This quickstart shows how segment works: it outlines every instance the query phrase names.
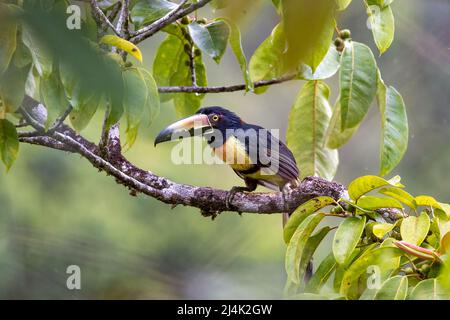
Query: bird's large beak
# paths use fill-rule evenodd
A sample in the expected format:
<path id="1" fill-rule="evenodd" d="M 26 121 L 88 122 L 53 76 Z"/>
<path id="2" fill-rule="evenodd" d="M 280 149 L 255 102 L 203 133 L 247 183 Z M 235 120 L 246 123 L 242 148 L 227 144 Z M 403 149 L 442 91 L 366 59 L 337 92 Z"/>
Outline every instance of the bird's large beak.
<path id="1" fill-rule="evenodd" d="M 161 142 L 177 140 L 181 138 L 194 136 L 196 135 L 200 135 L 205 132 L 213 129 L 207 115 L 201 114 L 197 114 L 178 121 L 170 125 L 161 131 L 156 138 L 154 144 L 155 146 Z"/>

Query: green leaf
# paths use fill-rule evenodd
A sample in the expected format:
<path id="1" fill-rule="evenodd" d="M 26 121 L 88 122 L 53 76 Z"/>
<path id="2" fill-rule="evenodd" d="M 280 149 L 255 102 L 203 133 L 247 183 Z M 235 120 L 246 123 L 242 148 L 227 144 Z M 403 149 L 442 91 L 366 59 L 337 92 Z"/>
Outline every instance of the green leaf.
<path id="1" fill-rule="evenodd" d="M 125 146 L 129 148 L 134 144 L 137 134 L 138 129 L 141 123 L 145 108 L 147 104 L 148 93 L 147 84 L 141 71 L 136 68 L 129 68 L 123 73 L 124 89 L 124 97 L 123 104 L 127 121 L 126 136 L 127 138 Z"/>
<path id="2" fill-rule="evenodd" d="M 299 278 L 303 280 L 308 265 L 310 261 L 312 261 L 313 256 L 319 245 L 329 232 L 332 228 L 325 226 L 318 231 L 307 240 L 306 244 L 301 257 L 299 269 Z"/>
<path id="3" fill-rule="evenodd" d="M 174 96 L 174 104 L 178 115 L 184 117 L 193 114 L 201 105 L 204 94 L 180 93 L 176 93 Z M 171 78 L 170 83 L 173 86 L 192 85 L 192 80 L 190 70 L 186 63 L 187 59 L 187 55 L 180 55 L 177 69 Z M 202 59 L 202 55 L 195 56 L 195 68 L 197 84 L 199 86 L 207 86 L 206 71 Z"/>
<path id="4" fill-rule="evenodd" d="M 366 273 L 369 266 L 376 265 L 382 270 L 387 270 L 396 268 L 398 265 L 398 258 L 402 253 L 399 249 L 391 247 L 380 247 L 372 250 L 367 251 L 351 264 L 346 270 L 342 278 L 340 290 L 340 294 L 349 298 L 350 299 L 354 299 L 359 298 L 352 292 L 350 292 L 350 288 L 357 283 L 361 275 Z"/>
<path id="5" fill-rule="evenodd" d="M 12 123 L 5 119 L 0 119 L 0 155 L 3 163 L 4 163 L 8 172 L 17 156 L 19 148 L 19 142 L 16 129 Z"/>
<path id="6" fill-rule="evenodd" d="M 54 68 L 53 72 L 47 77 L 41 78 L 40 87 L 40 94 L 41 100 L 45 105 L 47 109 L 47 120 L 45 124 L 46 130 L 50 127 L 60 115 L 62 115 L 69 105 L 63 86 L 60 80 L 58 69 Z"/>
<path id="7" fill-rule="evenodd" d="M 309 0 L 281 0 L 282 6 L 282 15 L 287 44 L 285 59 L 286 66 L 288 70 L 297 69 L 301 62 L 309 65 L 314 72 L 327 53 L 331 44 L 335 26 L 334 15 L 334 4 L 328 0 L 317 0 L 313 3 Z"/>
<path id="8" fill-rule="evenodd" d="M 382 239 L 386 234 L 392 230 L 395 226 L 394 224 L 386 223 L 377 223 L 373 225 L 372 231 L 375 236 L 380 239 Z"/>
<path id="9" fill-rule="evenodd" d="M 159 115 L 160 109 L 160 102 L 158 88 L 157 84 L 152 76 L 147 70 L 143 69 L 139 69 L 142 73 L 148 90 L 148 94 L 146 102 L 146 109 L 149 113 L 149 124 L 151 124 L 155 118 Z"/>
<path id="10" fill-rule="evenodd" d="M 17 23 L 10 18 L 9 15 L 11 11 L 9 6 L 3 3 L 0 3 L 0 11 L 2 14 L 0 18 L 0 77 L 8 67 L 16 48 L 17 40 Z"/>
<path id="11" fill-rule="evenodd" d="M 28 65 L 24 67 L 20 68 L 13 63 L 11 63 L 8 68 L 3 74 L 0 78 L 0 98 L 3 102 L 3 106 L 5 107 L 7 112 L 13 112 L 17 110 L 20 106 L 23 100 L 25 93 L 25 87 L 29 72 L 30 66 Z"/>
<path id="12" fill-rule="evenodd" d="M 302 176 L 319 176 L 331 180 L 335 175 L 338 163 L 338 157 L 337 150 L 332 150 L 324 147 L 324 142 L 326 130 L 331 117 L 331 108 L 328 102 L 329 92 L 329 88 L 323 81 L 309 81 L 304 86 L 299 93 L 289 115 L 289 119 L 286 140 L 296 159 Z"/>
<path id="13" fill-rule="evenodd" d="M 326 133 L 325 144 L 328 148 L 337 149 L 346 144 L 352 137 L 359 127 L 359 125 L 353 128 L 347 128 L 341 132 L 341 126 L 342 128 L 341 122 L 342 118 L 341 113 L 340 98 L 339 96 L 333 109 L 333 113 Z"/>
<path id="14" fill-rule="evenodd" d="M 397 176 L 389 180 L 386 180 L 377 176 L 369 175 L 363 176 L 357 178 L 350 183 L 348 189 L 349 195 L 352 199 L 356 201 L 363 195 L 369 192 L 378 188 L 390 185 L 396 187 L 404 187 L 400 183 L 400 178 L 401 177 Z"/>
<path id="15" fill-rule="evenodd" d="M 336 262 L 333 254 L 331 253 L 325 257 L 319 266 L 316 271 L 306 285 L 305 292 L 314 293 L 319 293 L 324 284 L 326 283 L 336 267 Z"/>
<path id="16" fill-rule="evenodd" d="M 241 71 L 243 75 L 246 86 L 246 91 L 253 91 L 254 89 L 253 84 L 247 64 L 247 60 L 242 47 L 241 40 L 241 33 L 238 26 L 230 19 L 222 18 L 217 19 L 222 20 L 226 22 L 230 30 L 230 34 L 229 39 L 230 46 L 239 64 Z"/>
<path id="17" fill-rule="evenodd" d="M 289 219 L 284 228 L 283 233 L 285 243 L 288 244 L 292 236 L 297 228 L 303 221 L 307 217 L 313 213 L 327 206 L 335 204 L 337 202 L 333 198 L 325 196 L 321 196 L 312 199 L 304 203 L 297 208 L 291 215 Z"/>
<path id="18" fill-rule="evenodd" d="M 430 228 L 430 219 L 427 213 L 423 212 L 418 217 L 412 216 L 403 219 L 400 227 L 400 231 L 402 239 L 403 240 L 409 243 L 414 244 L 419 246 L 423 241 L 426 237 Z"/>
<path id="19" fill-rule="evenodd" d="M 337 5 L 338 10 L 341 11 L 345 10 L 348 7 L 352 0 L 335 0 Z"/>
<path id="20" fill-rule="evenodd" d="M 71 123 L 76 130 L 80 131 L 87 127 L 97 110 L 102 100 L 104 103 L 104 98 L 97 95 L 90 95 L 79 101 L 76 108 L 71 111 L 70 115 L 70 119 Z"/>
<path id="21" fill-rule="evenodd" d="M 345 264 L 349 259 L 357 245 L 364 229 L 366 219 L 363 217 L 362 219 L 354 217 L 350 217 L 343 220 L 340 224 L 336 232 L 333 240 L 333 244 L 332 248 L 335 259 L 338 264 Z"/>
<path id="22" fill-rule="evenodd" d="M 177 4 L 169 1 L 161 0 L 141 0 L 136 3 L 133 7 L 131 11 L 131 17 L 133 22 L 137 28 L 150 24 L 155 21 L 161 18 L 171 11 L 177 7 Z"/>
<path id="23" fill-rule="evenodd" d="M 405 300 L 408 292 L 408 278 L 405 276 L 395 276 L 388 279 L 382 284 L 382 286 L 375 295 L 374 300 Z"/>
<path id="24" fill-rule="evenodd" d="M 369 47 L 361 43 L 349 41 L 346 45 L 341 57 L 340 80 L 340 94 L 341 114 L 342 118 L 341 123 L 341 131 L 358 126 L 364 118 L 376 94 L 377 82 L 377 70 L 375 58 Z"/>
<path id="25" fill-rule="evenodd" d="M 299 285 L 302 280 L 300 277 L 300 261 L 303 255 L 304 249 L 306 248 L 306 244 L 308 240 L 315 228 L 320 222 L 323 218 L 325 214 L 319 213 L 320 214 L 311 215 L 305 218 L 301 224 L 298 227 L 291 239 L 288 245 L 286 253 L 285 264 L 286 271 L 288 276 L 294 283 Z"/>
<path id="26" fill-rule="evenodd" d="M 268 80 L 282 76 L 285 70 L 283 63 L 283 56 L 286 46 L 286 40 L 282 24 L 278 24 L 272 31 L 271 35 L 261 43 L 261 44 L 256 50 L 250 60 L 249 68 L 252 81 Z M 264 92 L 269 88 L 267 86 L 255 88 L 255 93 L 259 94 Z"/>
<path id="27" fill-rule="evenodd" d="M 414 197 L 407 192 L 401 189 L 393 187 L 387 187 L 389 188 L 384 188 L 379 190 L 379 194 L 380 193 L 395 199 L 405 204 L 411 208 L 416 210 L 417 206 L 416 202 L 414 198 Z"/>
<path id="28" fill-rule="evenodd" d="M 327 79 L 333 76 L 338 70 L 340 66 L 340 54 L 336 49 L 335 45 L 331 45 L 327 53 L 323 59 L 317 67 L 313 74 L 311 67 L 305 64 L 302 64 L 300 73 L 299 78 L 305 80 L 320 80 Z"/>
<path id="29" fill-rule="evenodd" d="M 443 288 L 437 280 L 438 279 L 428 279 L 420 282 L 415 286 L 411 293 L 409 297 L 410 300 L 446 300 L 450 299 L 449 292 Z"/>
<path id="30" fill-rule="evenodd" d="M 153 75 L 156 82 L 159 86 L 169 86 L 172 76 L 177 72 L 179 61 L 181 58 L 181 56 L 185 56 L 183 48 L 183 44 L 181 40 L 176 36 L 169 34 L 165 40 L 161 43 L 157 51 L 153 65 Z M 173 98 L 173 94 L 167 94 L 167 93 L 160 96 L 162 102 L 167 101 Z"/>
<path id="31" fill-rule="evenodd" d="M 390 198 L 377 197 L 373 196 L 363 196 L 357 201 L 357 205 L 362 208 L 368 210 L 374 210 L 382 208 L 396 208 L 401 209 L 403 208 L 402 204 L 398 201 L 394 199 Z"/>
<path id="32" fill-rule="evenodd" d="M 394 38 L 395 28 L 394 16 L 392 10 L 390 6 L 384 6 L 371 5 L 368 11 L 369 17 L 369 21 L 373 36 L 376 44 L 381 54 L 382 54 L 390 47 L 392 43 Z"/>
<path id="33" fill-rule="evenodd" d="M 400 94 L 391 86 L 387 87 L 381 82 L 378 83 L 378 101 L 381 117 L 382 132 L 380 149 L 380 175 L 383 176 L 391 172 L 396 167 L 403 157 L 406 151 L 408 143 L 408 124 L 405 106 L 404 102 Z"/>
<path id="34" fill-rule="evenodd" d="M 42 77 L 46 77 L 50 75 L 52 71 L 53 58 L 49 50 L 35 34 L 25 25 L 23 25 L 22 34 L 22 40 L 26 47 L 30 50 L 33 62 L 34 67 L 38 73 Z"/>
<path id="35" fill-rule="evenodd" d="M 139 48 L 135 45 L 129 41 L 121 38 L 115 35 L 105 35 L 100 39 L 100 43 L 107 44 L 113 46 L 126 52 L 134 57 L 141 62 L 142 62 L 142 54 Z"/>
<path id="36" fill-rule="evenodd" d="M 213 58 L 216 63 L 219 63 L 222 57 L 225 52 L 230 33 L 230 29 L 225 21 L 221 20 L 216 21 L 206 25 L 202 25 L 196 22 L 192 22 L 188 27 L 190 36 L 196 45 L 198 47 L 205 53 L 212 58 Z"/>
<path id="37" fill-rule="evenodd" d="M 272 0 L 272 2 L 277 12 L 280 14 L 282 13 L 282 0 Z"/>

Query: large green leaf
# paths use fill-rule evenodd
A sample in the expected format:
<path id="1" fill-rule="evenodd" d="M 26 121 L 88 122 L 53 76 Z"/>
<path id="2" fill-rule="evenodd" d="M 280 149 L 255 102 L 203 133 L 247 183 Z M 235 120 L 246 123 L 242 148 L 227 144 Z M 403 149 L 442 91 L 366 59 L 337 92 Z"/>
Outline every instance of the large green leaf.
<path id="1" fill-rule="evenodd" d="M 437 279 L 428 279 L 420 282 L 415 286 L 410 295 L 408 299 L 415 300 L 446 300 L 450 299 L 450 295 L 448 291 L 443 288 L 440 284 Z"/>
<path id="2" fill-rule="evenodd" d="M 403 157 L 406 151 L 408 143 L 408 124 L 405 106 L 404 102 L 400 94 L 391 86 L 387 87 L 379 80 L 378 89 L 378 102 L 381 116 L 382 132 L 380 149 L 380 175 L 383 176 L 389 173 L 396 167 Z"/>
<path id="3" fill-rule="evenodd" d="M 398 267 L 398 258 L 402 253 L 399 249 L 391 247 L 382 247 L 367 251 L 356 260 L 346 269 L 342 278 L 340 290 L 340 294 L 351 299 L 359 298 L 354 294 L 356 293 L 350 291 L 350 288 L 357 283 L 361 275 L 366 273 L 369 266 L 377 265 L 382 271 L 385 270 L 394 269 Z"/>
<path id="4" fill-rule="evenodd" d="M 169 34 L 165 40 L 161 43 L 158 49 L 154 60 L 153 67 L 153 75 L 156 82 L 159 86 L 169 86 L 172 76 L 177 72 L 179 61 L 181 58 L 181 56 L 185 57 L 187 62 L 187 55 L 185 55 L 183 48 L 183 43 L 177 36 Z M 167 93 L 160 96 L 161 101 L 167 101 L 173 98 L 173 94 L 167 94 Z"/>
<path id="5" fill-rule="evenodd" d="M 384 179 L 376 176 L 370 175 L 362 176 L 357 178 L 350 183 L 348 189 L 349 195 L 353 200 L 357 200 L 363 195 L 369 192 L 378 188 L 390 185 L 396 187 L 404 187 L 400 183 L 400 178 L 401 177 L 397 176 L 389 180 Z"/>
<path id="6" fill-rule="evenodd" d="M 307 0 L 281 0 L 282 6 L 282 17 L 287 41 L 286 56 L 285 54 L 286 65 L 288 69 L 296 69 L 300 63 L 304 63 L 310 66 L 313 73 L 327 53 L 331 44 L 335 26 L 334 15 L 334 4 L 328 0 L 317 0 L 313 1 Z"/>
<path id="7" fill-rule="evenodd" d="M 405 300 L 408 292 L 408 278 L 405 276 L 395 276 L 388 279 L 382 284 L 382 286 L 375 295 L 374 300 Z"/>
<path id="8" fill-rule="evenodd" d="M 333 109 L 333 113 L 326 133 L 325 144 L 328 148 L 337 149 L 346 144 L 352 137 L 359 127 L 359 124 L 355 127 L 351 128 L 347 128 L 342 131 L 341 129 L 342 127 L 341 122 L 342 118 L 341 113 L 340 99 L 339 96 Z"/>
<path id="9" fill-rule="evenodd" d="M 123 75 L 124 85 L 124 97 L 123 104 L 127 121 L 126 135 L 127 137 L 126 146 L 130 147 L 134 144 L 137 134 L 138 129 L 141 123 L 145 108 L 147 104 L 148 92 L 147 84 L 141 71 L 136 68 L 131 68 L 124 71 Z"/>
<path id="10" fill-rule="evenodd" d="M 131 14 L 132 20 L 137 28 L 139 28 L 145 25 L 150 24 L 155 21 L 159 19 L 177 7 L 177 4 L 169 1 L 163 0 L 140 0 L 132 7 Z"/>
<path id="11" fill-rule="evenodd" d="M 333 254 L 331 253 L 323 259 L 316 271 L 305 286 L 305 292 L 315 293 L 319 293 L 324 284 L 326 283 L 333 272 L 336 266 L 336 262 Z"/>
<path id="12" fill-rule="evenodd" d="M 232 50 L 239 64 L 241 71 L 243 75 L 246 86 L 246 91 L 253 91 L 254 89 L 253 84 L 247 64 L 247 60 L 242 47 L 241 38 L 241 33 L 239 27 L 231 19 L 221 18 L 219 20 L 225 21 L 228 25 L 230 29 L 229 42 Z"/>
<path id="13" fill-rule="evenodd" d="M 22 34 L 22 38 L 23 42 L 31 52 L 34 67 L 40 76 L 43 77 L 49 76 L 51 74 L 52 70 L 53 59 L 49 50 L 36 35 L 30 28 L 23 24 Z"/>
<path id="14" fill-rule="evenodd" d="M 414 197 L 407 192 L 402 189 L 397 188 L 393 187 L 386 187 L 388 188 L 383 188 L 379 190 L 380 193 L 395 199 L 405 204 L 411 208 L 416 210 L 417 206 L 416 201 L 415 201 Z"/>
<path id="15" fill-rule="evenodd" d="M 12 123 L 5 119 L 0 119 L 0 154 L 2 161 L 5 165 L 7 170 L 10 169 L 17 156 L 19 148 L 19 142 L 16 129 Z"/>
<path id="16" fill-rule="evenodd" d="M 285 265 L 286 271 L 288 276 L 291 281 L 298 285 L 301 283 L 300 272 L 300 262 L 308 240 L 316 227 L 324 217 L 325 214 L 319 213 L 317 214 L 308 216 L 304 220 L 298 227 L 291 239 L 288 245 L 286 252 Z"/>
<path id="17" fill-rule="evenodd" d="M 0 3 L 0 10 L 1 14 L 0 19 L 0 77 L 7 68 L 9 64 L 16 49 L 17 38 L 17 23 L 9 17 L 10 10 L 9 6 L 3 3 Z"/>
<path id="18" fill-rule="evenodd" d="M 177 113 L 181 116 L 187 116 L 192 114 L 201 106 L 201 102 L 205 94 L 181 93 L 176 93 L 174 96 L 174 103 Z M 170 85 L 177 86 L 192 85 L 192 80 L 189 66 L 186 63 L 187 55 L 180 55 L 176 72 L 171 76 Z M 200 54 L 195 57 L 195 67 L 197 86 L 207 86 L 206 71 Z"/>
<path id="19" fill-rule="evenodd" d="M 336 262 L 340 264 L 345 264 L 349 259 L 357 245 L 363 232 L 366 220 L 365 217 L 361 218 L 351 217 L 347 218 L 341 222 L 334 236 L 332 249 Z"/>
<path id="20" fill-rule="evenodd" d="M 144 69 L 140 69 L 143 75 L 148 90 L 148 94 L 146 102 L 146 110 L 149 115 L 149 124 L 151 124 L 155 118 L 159 115 L 160 109 L 160 102 L 158 88 L 156 82 L 152 76 L 148 71 Z"/>
<path id="21" fill-rule="evenodd" d="M 331 180 L 335 175 L 338 163 L 338 157 L 337 150 L 328 149 L 324 144 L 325 135 L 331 116 L 331 108 L 328 102 L 329 92 L 329 88 L 323 81 L 309 81 L 304 86 L 299 93 L 289 115 L 289 119 L 287 133 L 287 143 L 296 158 L 302 176 L 319 176 Z"/>
<path id="22" fill-rule="evenodd" d="M 30 66 L 28 65 L 21 68 L 16 66 L 14 63 L 10 63 L 9 67 L 7 69 L 0 78 L 0 97 L 7 112 L 13 112 L 17 110 L 20 106 L 23 100 L 25 93 L 25 86 L 30 68 Z"/>
<path id="23" fill-rule="evenodd" d="M 376 44 L 381 54 L 382 54 L 389 48 L 392 43 L 394 38 L 395 28 L 394 16 L 392 10 L 390 6 L 380 6 L 376 4 L 370 4 L 374 1 L 368 1 L 370 8 L 368 11 L 369 17 L 369 21 L 373 36 Z"/>
<path id="24" fill-rule="evenodd" d="M 285 242 L 288 243 L 297 228 L 303 221 L 307 217 L 313 213 L 327 206 L 335 204 L 337 202 L 333 198 L 325 196 L 321 196 L 312 199 L 304 203 L 297 208 L 291 215 L 289 219 L 284 228 L 283 233 Z"/>
<path id="25" fill-rule="evenodd" d="M 281 76 L 286 71 L 283 62 L 283 56 L 286 46 L 286 38 L 284 33 L 283 24 L 278 24 L 272 31 L 269 37 L 263 41 L 259 47 L 256 50 L 250 60 L 249 68 L 252 81 L 269 80 Z M 255 88 L 255 93 L 264 93 L 268 88 L 267 86 L 263 87 Z"/>
<path id="26" fill-rule="evenodd" d="M 338 70 L 340 66 L 340 54 L 336 49 L 336 45 L 331 45 L 327 53 L 323 59 L 317 67 L 313 74 L 311 67 L 305 64 L 302 64 L 299 78 L 306 80 L 320 80 L 327 79 L 333 76 Z"/>
<path id="27" fill-rule="evenodd" d="M 64 88 L 60 80 L 58 69 L 54 68 L 53 72 L 49 76 L 42 78 L 40 84 L 40 94 L 41 100 L 45 105 L 47 109 L 47 120 L 45 125 L 48 129 L 61 114 L 68 108 L 69 104 L 65 94 Z"/>
<path id="28" fill-rule="evenodd" d="M 312 261 L 313 256 L 323 239 L 324 239 L 331 229 L 329 226 L 325 226 L 318 231 L 310 237 L 307 241 L 301 257 L 299 269 L 299 277 L 301 280 L 304 276 L 309 263 Z"/>
<path id="29" fill-rule="evenodd" d="M 341 123 L 341 129 L 342 131 L 348 128 L 354 128 L 363 120 L 376 94 L 377 82 L 377 72 L 376 61 L 370 48 L 363 44 L 358 42 L 348 41 L 342 54 L 341 60 L 340 77 L 340 96 L 341 114 L 342 118 Z"/>
<path id="30" fill-rule="evenodd" d="M 400 231 L 402 238 L 402 240 L 415 245 L 420 245 L 426 237 L 429 231 L 430 227 L 430 218 L 426 212 L 422 212 L 418 217 L 412 216 L 403 219 L 400 227 Z"/>
<path id="31" fill-rule="evenodd" d="M 205 53 L 212 58 L 213 58 L 216 63 L 219 63 L 222 57 L 225 52 L 230 33 L 230 29 L 226 22 L 222 20 L 218 20 L 213 22 L 206 25 L 202 25 L 196 22 L 192 22 L 188 27 L 190 36 L 196 45 L 198 47 Z"/>
<path id="32" fill-rule="evenodd" d="M 396 208 L 401 209 L 403 208 L 402 204 L 398 201 L 394 199 L 385 197 L 367 196 L 363 196 L 358 199 L 357 204 L 360 207 L 367 210 L 374 210 L 382 208 Z"/>

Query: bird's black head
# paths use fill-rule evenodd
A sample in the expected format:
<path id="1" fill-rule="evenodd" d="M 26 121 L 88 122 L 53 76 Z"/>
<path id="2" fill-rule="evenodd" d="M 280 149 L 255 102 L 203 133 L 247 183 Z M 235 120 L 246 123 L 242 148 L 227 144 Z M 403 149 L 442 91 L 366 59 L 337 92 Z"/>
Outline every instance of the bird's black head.
<path id="1" fill-rule="evenodd" d="M 180 120 L 170 125 L 159 133 L 155 140 L 155 145 L 161 142 L 177 139 L 181 136 L 188 136 L 199 135 L 204 133 L 209 141 L 208 136 L 210 136 L 212 131 L 217 130 L 221 132 L 224 138 L 226 135 L 226 130 L 240 128 L 244 122 L 234 113 L 222 107 L 216 106 L 212 106 L 210 107 L 206 107 L 199 109 L 195 115 Z"/>
<path id="2" fill-rule="evenodd" d="M 235 114 L 235 113 L 224 108 L 219 106 L 213 106 L 209 107 L 205 107 L 198 110 L 196 114 L 200 114 L 208 116 L 209 121 L 213 129 L 217 129 L 223 132 L 227 129 L 232 129 L 239 128 L 243 123 L 240 117 Z"/>

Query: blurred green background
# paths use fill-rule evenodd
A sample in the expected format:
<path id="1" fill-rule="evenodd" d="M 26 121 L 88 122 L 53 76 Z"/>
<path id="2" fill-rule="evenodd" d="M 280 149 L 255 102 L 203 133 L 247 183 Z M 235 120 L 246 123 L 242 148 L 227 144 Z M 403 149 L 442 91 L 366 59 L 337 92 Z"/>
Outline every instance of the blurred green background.
<path id="1" fill-rule="evenodd" d="M 183 207 L 172 208 L 145 196 L 131 197 L 126 190 L 103 173 L 99 173 L 78 156 L 22 144 L 19 158 L 9 173 L 0 171 L 0 298 L 151 298 L 207 298 L 281 298 L 285 279 L 281 219 L 279 215 L 264 215 L 223 213 L 214 221 L 203 218 L 197 210 Z M 392 4 L 397 23 L 394 43 L 390 50 L 378 60 L 386 83 L 395 86 L 403 96 L 407 105 L 410 128 L 410 144 L 405 158 L 393 174 L 400 174 L 412 194 L 431 194 L 444 202 L 450 202 L 450 132 L 449 128 L 450 68 L 450 3 L 446 0 L 397 0 Z M 243 183 L 224 165 L 175 165 L 170 162 L 170 143 L 153 148 L 153 139 L 158 131 L 177 119 L 170 102 L 161 106 L 161 114 L 152 127 L 142 130 L 135 145 L 126 155 L 134 164 L 181 183 L 210 186 L 227 189 Z M 204 99 L 204 105 L 221 105 L 236 111 L 244 120 L 270 128 L 279 128 L 284 136 L 289 109 L 303 83 L 296 81 L 271 87 L 265 95 L 236 93 L 210 94 Z M 336 179 L 345 184 L 361 174 L 378 174 L 379 120 L 374 107 L 356 136 L 340 151 L 340 165 Z M 242 22 L 244 46 L 248 58 L 279 20 L 268 0 L 259 11 L 244 13 L 249 17 Z M 338 21 L 340 28 L 350 28 L 355 40 L 368 43 L 376 53 L 370 31 L 366 26 L 367 17 L 362 1 L 353 1 L 351 7 Z M 219 66 L 206 57 L 209 83 L 213 85 L 242 83 L 241 73 L 233 55 L 228 51 Z M 73 264 L 80 266 L 82 289 L 70 291 L 66 286 L 66 267 Z M 157 35 L 141 45 L 145 64 L 150 70 L 157 45 L 163 36 Z M 94 141 L 98 140 L 101 117 L 99 113 L 96 118 L 83 133 Z M 332 82 L 332 103 L 337 95 L 336 82 Z M 202 10 L 205 15 L 212 17 L 211 10 Z"/>

